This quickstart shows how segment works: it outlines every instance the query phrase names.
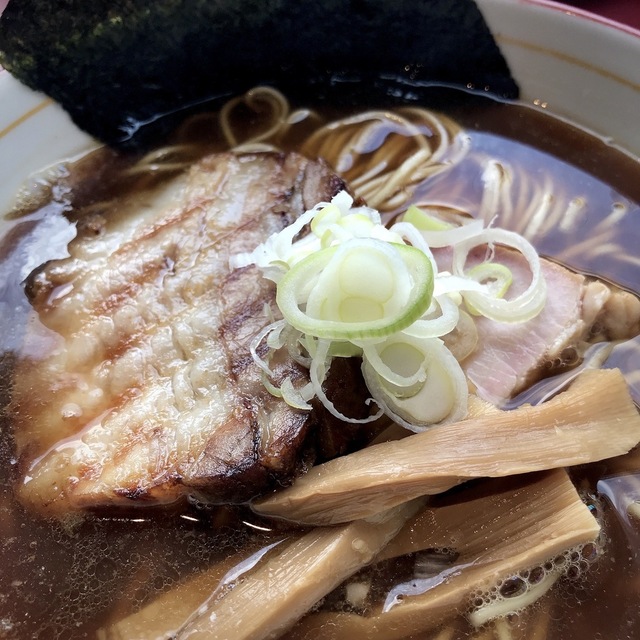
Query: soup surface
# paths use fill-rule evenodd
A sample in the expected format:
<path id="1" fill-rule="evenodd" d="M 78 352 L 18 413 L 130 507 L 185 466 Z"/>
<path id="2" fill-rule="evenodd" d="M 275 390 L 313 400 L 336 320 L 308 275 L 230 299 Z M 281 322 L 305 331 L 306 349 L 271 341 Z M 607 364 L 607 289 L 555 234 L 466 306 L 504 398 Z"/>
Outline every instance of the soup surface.
<path id="1" fill-rule="evenodd" d="M 91 514 L 52 522 L 36 518 L 15 501 L 16 463 L 9 421 L 5 416 L 0 433 L 0 538 L 3 560 L 0 570 L 0 637 L 21 640 L 29 638 L 66 639 L 92 638 L 184 580 L 232 556 L 245 557 L 288 535 L 287 527 L 260 518 L 244 507 L 206 509 L 190 506 L 166 510 Z M 460 159 L 451 160 L 445 155 L 438 171 L 421 179 L 406 202 L 389 206 L 389 219 L 411 202 L 434 202 L 441 206 L 496 218 L 496 225 L 514 229 L 529 239 L 540 253 L 577 271 L 597 277 L 640 295 L 640 163 L 605 142 L 536 109 L 470 97 L 454 101 L 446 115 L 459 125 L 467 151 Z M 477 631 L 462 616 L 420 638 L 496 638 L 566 640 L 593 638 L 609 640 L 640 637 L 640 511 L 627 508 L 640 498 L 640 455 L 633 452 L 624 457 L 570 470 L 572 479 L 603 527 L 596 551 L 584 562 L 569 559 L 564 576 L 534 606 Z M 46 345 L 46 336 L 23 344 L 22 327 L 33 320 L 21 282 L 44 261 L 66 255 L 66 244 L 73 238 L 75 221 L 92 207 L 143 190 L 150 183 L 181 169 L 158 170 L 154 168 L 139 174 L 128 171 L 139 159 L 101 151 L 101 157 L 61 166 L 36 198 L 11 214 L 11 228 L 0 243 L 2 386 L 0 396 L 3 408 L 11 399 L 11 371 L 17 359 L 37 355 Z M 182 128 L 171 151 L 183 162 L 226 147 L 225 136 L 211 131 L 216 117 L 201 116 Z M 380 598 L 413 576 L 415 557 L 377 564 L 360 574 Z M 621 367 L 637 405 L 640 401 L 640 337 L 615 345 L 604 366 Z M 317 127 L 342 114 L 325 109 L 314 114 L 298 111 L 294 125 L 277 143 L 283 149 L 299 149 Z M 510 204 L 492 205 L 486 196 L 491 167 L 511 176 Z M 240 105 L 229 120 L 234 132 L 260 131 L 260 118 Z M 340 587 L 318 606 L 327 611 L 357 610 L 352 598 Z M 363 157 L 374 153 L 398 133 L 390 126 L 378 129 Z M 548 387 L 536 387 L 526 401 L 542 397 Z M 357 167 L 352 165 L 343 169 L 347 181 Z M 163 155 L 156 164 L 170 163 Z M 455 558 L 446 559 L 455 568 Z"/>

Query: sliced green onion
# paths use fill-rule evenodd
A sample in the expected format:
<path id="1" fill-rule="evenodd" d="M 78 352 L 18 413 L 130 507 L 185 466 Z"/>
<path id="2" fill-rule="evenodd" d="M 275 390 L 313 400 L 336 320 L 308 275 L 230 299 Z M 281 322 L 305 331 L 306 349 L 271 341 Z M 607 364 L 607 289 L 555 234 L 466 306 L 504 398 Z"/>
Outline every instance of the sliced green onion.
<path id="1" fill-rule="evenodd" d="M 486 285 L 486 290 L 495 298 L 504 298 L 513 281 L 513 275 L 510 269 L 504 265 L 494 262 L 484 262 L 470 269 L 466 272 L 466 276 L 481 283 Z M 467 302 L 467 309 L 472 315 L 479 316 L 483 314 L 475 308 L 469 300 Z"/>
<path id="2" fill-rule="evenodd" d="M 319 211 L 311 222 L 310 226 L 313 233 L 318 237 L 322 237 L 328 228 L 339 221 L 343 215 L 340 209 L 337 205 L 332 203 L 328 205 Z"/>
<path id="3" fill-rule="evenodd" d="M 276 301 L 285 319 L 298 330 L 315 337 L 337 340 L 359 340 L 384 337 L 408 327 L 430 307 L 434 281 L 431 263 L 422 252 L 412 247 L 387 243 L 372 239 L 353 239 L 341 245 L 319 251 L 303 260 L 292 268 L 279 283 Z M 306 292 L 311 281 L 313 285 L 307 298 Z"/>
<path id="4" fill-rule="evenodd" d="M 275 234 L 249 254 L 234 256 L 229 263 L 234 266 L 257 265 L 266 277 L 277 283 L 276 301 L 284 318 L 272 322 L 254 338 L 249 347 L 268 391 L 298 410 L 310 410 L 310 400 L 316 397 L 332 415 L 347 422 L 363 423 L 378 419 L 383 412 L 400 425 L 417 432 L 436 424 L 460 419 L 465 415 L 468 391 L 466 379 L 458 362 L 474 351 L 478 335 L 474 319 L 459 308 L 464 302 L 469 310 L 501 322 L 522 322 L 535 316 L 545 304 L 546 286 L 535 250 L 522 236 L 499 229 L 485 229 L 479 219 L 452 225 L 411 206 L 402 220 L 388 229 L 381 224 L 380 213 L 367 207 L 353 207 L 353 198 L 342 191 L 329 202 L 319 203 L 288 227 Z M 362 357 L 362 371 L 371 395 L 366 404 L 377 404 L 378 409 L 362 420 L 343 415 L 328 398 L 322 386 L 335 357 Z M 510 299 L 505 298 L 514 277 L 507 266 L 490 260 L 465 270 L 468 255 L 475 246 L 500 244 L 520 252 L 529 265 L 533 278 L 525 292 Z M 289 377 L 274 385 L 271 359 L 282 348 L 298 364 L 309 369 L 310 382 L 297 389 Z M 431 247 L 453 247 L 452 273 L 438 271 Z"/>
<path id="5" fill-rule="evenodd" d="M 254 336 L 250 343 L 249 348 L 253 360 L 264 373 L 269 376 L 273 376 L 273 372 L 270 367 L 268 357 L 269 359 L 270 351 L 265 360 L 258 353 L 259 344 L 260 345 L 266 337 L 268 339 L 271 333 L 279 331 L 286 325 L 286 321 L 282 320 L 271 323 L 264 328 Z"/>
<path id="6" fill-rule="evenodd" d="M 280 389 L 283 400 L 291 407 L 302 410 L 309 410 L 312 408 L 299 390 L 295 388 L 289 377 L 288 377 L 283 380 Z"/>
<path id="7" fill-rule="evenodd" d="M 416 384 L 425 382 L 426 377 L 426 364 L 423 354 L 408 343 L 403 341 L 391 342 L 386 342 L 382 344 L 373 344 L 365 346 L 363 350 L 363 358 L 378 376 L 395 388 L 399 394 L 405 395 L 407 389 L 413 388 Z"/>
<path id="8" fill-rule="evenodd" d="M 531 282 L 525 291 L 512 299 L 495 297 L 491 287 L 485 286 L 485 290 L 480 292 L 470 290 L 463 293 L 463 297 L 470 307 L 485 316 L 496 321 L 512 323 L 523 322 L 536 316 L 544 307 L 546 300 L 546 283 L 541 272 L 539 256 L 531 244 L 523 237 L 516 233 L 502 229 L 493 228 L 485 230 L 475 237 L 454 246 L 453 265 L 454 274 L 465 277 L 464 267 L 469 253 L 474 248 L 488 243 L 504 245 L 520 252 L 528 263 L 532 276 Z"/>
<path id="9" fill-rule="evenodd" d="M 309 370 L 311 382 L 315 394 L 329 412 L 335 417 L 346 422 L 353 423 L 368 423 L 376 420 L 383 415 L 382 407 L 375 413 L 365 418 L 359 419 L 347 416 L 339 411 L 326 395 L 322 386 L 327 374 L 330 363 L 330 359 L 328 355 L 330 342 L 327 340 L 319 340 L 317 352 L 313 359 Z"/>
<path id="10" fill-rule="evenodd" d="M 432 305 L 438 305 L 440 313 L 434 317 L 428 314 L 419 319 L 404 330 L 407 334 L 421 339 L 438 338 L 454 330 L 457 325 L 460 313 L 458 305 L 453 301 L 449 295 L 444 294 L 439 296 L 434 296 Z"/>
<path id="11" fill-rule="evenodd" d="M 446 222 L 434 216 L 429 214 L 415 205 L 411 205 L 403 216 L 403 221 L 412 225 L 421 231 L 442 231 L 453 228 L 455 225 Z"/>
<path id="12" fill-rule="evenodd" d="M 269 348 L 273 350 L 277 350 L 283 346 L 285 342 L 284 333 L 289 324 L 284 320 L 274 321 L 270 326 L 271 330 L 266 337 L 266 343 Z"/>
<path id="13" fill-rule="evenodd" d="M 444 294 L 452 296 L 468 291 L 474 291 L 483 292 L 485 289 L 481 283 L 466 277 L 452 275 L 446 272 L 441 272 L 436 279 L 434 286 L 434 296 L 438 297 Z"/>
<path id="14" fill-rule="evenodd" d="M 360 357 L 362 354 L 362 348 L 353 342 L 347 340 L 343 341 L 337 340 L 331 340 L 328 350 L 328 357 Z M 305 349 L 312 359 L 316 355 L 318 339 L 312 336 L 304 334 L 299 334 L 302 336 L 301 341 Z"/>
<path id="15" fill-rule="evenodd" d="M 484 223 L 480 220 L 471 220 L 460 225 L 447 224 L 432 216 L 415 206 L 411 206 L 403 216 L 402 222 L 409 224 L 417 229 L 421 234 L 430 247 L 442 247 L 451 246 L 475 236 L 484 230 Z"/>
<path id="16" fill-rule="evenodd" d="M 437 248 L 451 246 L 455 246 L 459 243 L 474 237 L 483 231 L 484 227 L 482 220 L 472 220 L 466 224 L 446 230 L 440 231 L 424 231 L 422 234 L 430 247 Z"/>
<path id="17" fill-rule="evenodd" d="M 375 401 L 391 419 L 408 429 L 418 433 L 431 426 L 461 419 L 466 415 L 468 390 L 465 376 L 458 362 L 439 339 L 421 340 L 399 333 L 382 344 L 376 345 L 380 358 L 390 369 L 395 370 L 399 378 L 409 381 L 417 378 L 417 373 L 423 369 L 426 373 L 424 382 L 402 385 L 394 385 L 379 374 L 365 351 L 362 369 L 366 383 Z"/>
<path id="18" fill-rule="evenodd" d="M 481 283 L 488 283 L 488 287 L 491 291 L 493 296 L 497 298 L 503 298 L 511 285 L 513 281 L 513 275 L 510 269 L 504 265 L 494 262 L 485 262 L 475 266 L 466 272 L 466 276 L 471 278 Z"/>

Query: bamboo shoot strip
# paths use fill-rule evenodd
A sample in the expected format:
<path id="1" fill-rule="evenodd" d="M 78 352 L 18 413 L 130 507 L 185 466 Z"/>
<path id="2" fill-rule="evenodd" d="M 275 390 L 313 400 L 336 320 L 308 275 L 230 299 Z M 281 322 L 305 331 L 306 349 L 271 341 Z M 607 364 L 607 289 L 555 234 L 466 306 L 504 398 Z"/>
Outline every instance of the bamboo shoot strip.
<path id="1" fill-rule="evenodd" d="M 395 508 L 368 521 L 360 521 L 334 528 L 318 528 L 290 542 L 277 546 L 254 571 L 231 585 L 218 597 L 199 609 L 198 614 L 175 634 L 177 640 L 257 640 L 277 637 L 300 618 L 323 597 L 352 574 L 368 564 L 398 532 L 406 521 L 423 505 L 421 500 Z"/>
<path id="2" fill-rule="evenodd" d="M 516 489 L 505 489 L 507 480 L 488 480 L 482 488 L 483 493 L 473 498 L 473 492 L 464 491 L 456 496 L 458 502 L 427 508 L 404 526 L 402 530 L 380 555 L 379 559 L 390 558 L 425 549 L 443 546 L 459 552 L 455 566 L 444 570 L 440 577 L 430 578 L 422 593 L 409 594 L 401 585 L 394 587 L 395 593 L 402 596 L 386 602 L 373 605 L 367 615 L 324 611 L 310 614 L 291 630 L 286 640 L 314 640 L 319 637 L 328 640 L 352 640 L 357 637 L 372 640 L 396 640 L 432 629 L 457 615 L 468 611 L 472 594 L 488 590 L 502 580 L 520 572 L 538 566 L 571 548 L 595 540 L 599 532 L 599 525 L 581 500 L 564 470 L 556 471 L 508 480 Z"/>
<path id="3" fill-rule="evenodd" d="M 224 584 L 225 576 L 245 563 L 252 554 L 250 550 L 245 550 L 245 552 L 229 556 L 193 577 L 179 584 L 156 598 L 138 611 L 121 619 L 111 615 L 113 621 L 97 632 L 98 640 L 170 640 L 175 638 L 177 632 L 210 597 L 212 593 L 216 593 Z M 258 552 L 257 547 L 253 552 Z"/>
<path id="4" fill-rule="evenodd" d="M 401 440 L 381 443 L 317 466 L 294 482 L 292 486 L 255 502 L 252 506 L 256 512 L 308 524 L 336 524 L 367 517 L 419 496 L 441 493 L 471 478 L 507 476 L 586 463 L 624 454 L 640 442 L 640 416 L 629 394 L 624 378 L 618 370 L 589 370 L 582 373 L 568 389 L 544 404 L 484 416 L 434 428 Z"/>

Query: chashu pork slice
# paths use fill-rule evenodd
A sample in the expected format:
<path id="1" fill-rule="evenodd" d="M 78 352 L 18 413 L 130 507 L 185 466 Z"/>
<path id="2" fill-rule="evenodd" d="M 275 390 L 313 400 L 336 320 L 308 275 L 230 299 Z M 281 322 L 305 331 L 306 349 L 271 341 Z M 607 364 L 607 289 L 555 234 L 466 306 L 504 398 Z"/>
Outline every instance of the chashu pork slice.
<path id="1" fill-rule="evenodd" d="M 461 363 L 467 377 L 479 397 L 499 406 L 541 379 L 567 358 L 567 351 L 580 351 L 586 344 L 608 340 L 613 341 L 630 339 L 640 334 L 640 300 L 632 294 L 599 280 L 592 279 L 545 258 L 541 258 L 541 271 L 547 286 L 546 304 L 537 316 L 523 323 L 498 322 L 482 316 L 474 317 L 478 335 L 477 348 Z M 520 253 L 497 246 L 494 251 L 498 262 L 507 266 L 513 274 L 513 282 L 507 295 L 512 298 L 524 291 L 531 281 L 530 268 Z M 435 253 L 440 269 L 451 270 L 451 251 L 438 249 Z M 485 260 L 485 252 L 481 250 L 470 253 L 469 266 Z"/>
<path id="2" fill-rule="evenodd" d="M 303 467 L 311 434 L 337 426 L 322 408 L 311 412 L 296 411 L 268 393 L 248 349 L 252 337 L 273 318 L 274 288 L 253 266 L 231 271 L 228 265 L 230 255 L 251 249 L 318 202 L 328 200 L 345 185 L 321 163 L 310 161 L 297 154 L 210 155 L 170 183 L 79 222 L 77 237 L 69 244 L 69 258 L 49 262 L 29 278 L 28 289 L 41 335 L 43 324 L 52 337 L 53 347 L 38 357 L 23 358 L 16 367 L 11 408 L 21 475 L 18 490 L 21 500 L 46 514 L 123 505 L 165 504 L 187 497 L 214 503 L 241 502 L 289 480 Z M 357 364 L 347 364 L 334 385 L 338 398 L 358 386 Z M 281 379 L 289 375 L 295 384 L 307 383 L 307 372 L 293 361 L 283 359 L 275 364 Z"/>

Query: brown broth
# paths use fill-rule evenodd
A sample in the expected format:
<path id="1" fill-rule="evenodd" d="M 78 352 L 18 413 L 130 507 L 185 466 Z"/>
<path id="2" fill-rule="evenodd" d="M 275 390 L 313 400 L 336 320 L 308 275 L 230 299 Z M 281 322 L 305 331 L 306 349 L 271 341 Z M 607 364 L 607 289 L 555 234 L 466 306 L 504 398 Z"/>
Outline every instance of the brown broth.
<path id="1" fill-rule="evenodd" d="M 254 550 L 285 534 L 281 531 L 268 532 L 270 525 L 238 507 L 211 511 L 188 507 L 181 511 L 91 515 L 62 522 L 37 521 L 14 500 L 12 486 L 16 479 L 10 427 L 3 413 L 0 435 L 0 540 L 3 552 L 0 573 L 0 637 L 10 640 L 94 638 L 98 629 L 130 614 L 162 592 L 238 550 Z M 479 204 L 481 185 L 477 157 L 489 156 L 501 159 L 533 178 L 552 177 L 557 199 L 585 198 L 587 208 L 576 224 L 565 229 L 554 228 L 530 237 L 540 252 L 584 273 L 592 274 L 640 294 L 640 261 L 626 261 L 624 256 L 636 256 L 640 241 L 640 163 L 578 128 L 527 107 L 484 101 L 464 107 L 456 106 L 450 114 L 468 129 L 473 149 L 470 160 L 425 182 L 418 193 L 471 210 Z M 630 519 L 626 512 L 630 494 L 640 500 L 640 455 L 573 470 L 573 478 L 602 521 L 604 553 L 579 576 L 566 576 L 548 595 L 512 621 L 513 639 L 527 638 L 537 613 L 550 619 L 547 640 L 620 639 L 640 637 L 640 521 Z M 15 356 L 41 350 L 50 337 L 42 330 L 39 344 L 22 345 L 22 330 L 29 308 L 21 283 L 31 270 L 48 259 L 65 255 L 66 244 L 73 236 L 73 221 L 85 206 L 141 186 L 139 181 L 121 181 L 119 171 L 133 160 L 110 158 L 105 165 L 86 161 L 78 174 L 63 177 L 51 191 L 51 200 L 30 212 L 21 212 L 0 245 L 2 340 L 0 403 L 3 408 L 9 400 L 11 369 Z M 638 337 L 617 350 L 608 361 L 624 370 L 636 401 L 640 403 L 640 344 Z M 413 564 L 404 559 L 373 570 L 383 588 L 410 577 Z M 602 255 L 592 249 L 571 251 L 599 234 L 610 247 Z M 453 621 L 453 638 L 474 638 L 474 631 L 461 619 Z M 339 590 L 325 598 L 324 608 L 345 609 L 344 600 Z M 621 207 L 626 211 L 614 226 L 601 221 Z M 215 144 L 202 146 L 199 154 L 215 150 Z M 515 217 L 505 227 L 525 224 Z"/>

